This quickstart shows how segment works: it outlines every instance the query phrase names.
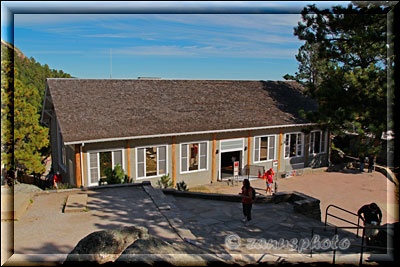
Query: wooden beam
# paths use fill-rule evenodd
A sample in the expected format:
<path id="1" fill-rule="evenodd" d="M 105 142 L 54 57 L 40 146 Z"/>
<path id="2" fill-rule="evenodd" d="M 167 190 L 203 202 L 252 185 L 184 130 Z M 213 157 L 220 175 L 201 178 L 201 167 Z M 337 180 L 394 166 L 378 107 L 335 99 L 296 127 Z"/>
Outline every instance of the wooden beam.
<path id="1" fill-rule="evenodd" d="M 130 165 L 130 142 L 131 141 L 127 140 L 127 165 L 128 163 L 127 169 L 129 182 L 131 182 L 131 178 Z"/>
<path id="2" fill-rule="evenodd" d="M 251 160 L 251 130 L 247 131 L 249 132 L 248 137 L 248 160 L 247 165 L 250 166 Z"/>
<path id="3" fill-rule="evenodd" d="M 176 185 L 176 168 L 175 155 L 176 149 L 175 136 L 173 136 L 172 139 L 172 166 L 173 164 L 172 169 L 172 174 L 174 188 Z"/>
<path id="4" fill-rule="evenodd" d="M 75 147 L 75 181 L 76 185 L 78 188 L 81 187 L 81 167 L 80 149 L 80 145 L 78 144 L 76 144 Z"/>
<path id="5" fill-rule="evenodd" d="M 280 171 L 281 159 L 282 142 L 282 128 L 280 128 L 279 141 L 278 159 L 278 171 L 276 172 L 279 172 Z"/>
<path id="6" fill-rule="evenodd" d="M 212 158 L 212 182 L 215 182 L 216 178 L 215 180 L 216 164 L 216 133 L 213 133 L 213 141 Z"/>

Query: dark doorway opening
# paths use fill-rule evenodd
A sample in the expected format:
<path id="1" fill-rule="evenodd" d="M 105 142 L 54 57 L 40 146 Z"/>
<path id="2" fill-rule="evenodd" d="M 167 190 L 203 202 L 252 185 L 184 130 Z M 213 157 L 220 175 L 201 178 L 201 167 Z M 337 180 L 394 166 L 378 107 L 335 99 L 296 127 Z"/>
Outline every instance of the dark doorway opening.
<path id="1" fill-rule="evenodd" d="M 233 151 L 231 152 L 225 152 L 221 153 L 221 178 L 224 178 L 233 177 L 233 162 L 235 161 L 239 161 L 239 174 L 242 167 L 241 156 L 241 151 Z"/>

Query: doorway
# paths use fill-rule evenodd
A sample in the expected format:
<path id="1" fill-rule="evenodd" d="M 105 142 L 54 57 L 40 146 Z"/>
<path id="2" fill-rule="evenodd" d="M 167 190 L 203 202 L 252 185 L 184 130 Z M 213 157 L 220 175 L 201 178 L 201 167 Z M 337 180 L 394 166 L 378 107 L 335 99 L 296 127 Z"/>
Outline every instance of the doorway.
<path id="1" fill-rule="evenodd" d="M 233 177 L 234 171 L 233 166 L 233 162 L 235 161 L 239 161 L 239 174 L 242 167 L 242 151 L 231 151 L 229 152 L 222 152 L 221 155 L 220 169 L 221 173 L 221 179 L 227 178 L 229 177 Z"/>

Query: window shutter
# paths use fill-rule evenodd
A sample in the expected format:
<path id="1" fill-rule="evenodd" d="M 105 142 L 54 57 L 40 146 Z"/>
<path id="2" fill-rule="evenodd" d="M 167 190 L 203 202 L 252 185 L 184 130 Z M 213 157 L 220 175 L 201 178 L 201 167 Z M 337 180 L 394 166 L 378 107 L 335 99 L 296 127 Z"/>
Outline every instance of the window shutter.
<path id="1" fill-rule="evenodd" d="M 181 171 L 184 172 L 188 170 L 188 145 L 186 144 L 182 144 L 181 147 Z"/>
<path id="2" fill-rule="evenodd" d="M 121 169 L 123 167 L 122 156 L 122 151 L 120 150 L 116 151 L 114 151 L 113 154 L 114 159 L 113 166 L 114 168 L 116 165 L 120 165 Z"/>
<path id="3" fill-rule="evenodd" d="M 297 155 L 300 156 L 301 156 L 302 152 L 302 138 L 301 134 L 297 134 Z"/>
<path id="4" fill-rule="evenodd" d="M 207 143 L 200 143 L 200 169 L 206 169 L 207 167 Z"/>
<path id="5" fill-rule="evenodd" d="M 269 147 L 268 156 L 268 160 L 272 160 L 274 159 L 275 151 L 275 138 L 274 136 L 270 136 L 269 139 Z"/>
<path id="6" fill-rule="evenodd" d="M 138 159 L 137 160 L 137 165 L 138 177 L 144 177 L 145 175 L 145 166 L 144 157 L 145 149 L 143 148 L 139 148 L 137 154 Z"/>
<path id="7" fill-rule="evenodd" d="M 255 159 L 254 161 L 256 162 L 260 161 L 260 152 L 259 154 L 260 148 L 260 139 L 261 138 L 257 137 L 255 139 L 255 147 L 254 151 L 255 155 Z"/>
<path id="8" fill-rule="evenodd" d="M 288 134 L 286 134 L 285 139 L 285 158 L 288 158 L 289 156 L 290 148 L 289 143 L 290 145 L 290 135 Z"/>
<path id="9" fill-rule="evenodd" d="M 97 152 L 95 153 L 89 153 L 90 161 L 90 183 L 93 184 L 98 182 L 98 154 Z"/>
<path id="10" fill-rule="evenodd" d="M 163 175 L 166 174 L 166 147 L 164 146 L 160 146 L 162 147 L 158 147 L 158 169 L 159 167 L 158 173 L 159 175 Z"/>

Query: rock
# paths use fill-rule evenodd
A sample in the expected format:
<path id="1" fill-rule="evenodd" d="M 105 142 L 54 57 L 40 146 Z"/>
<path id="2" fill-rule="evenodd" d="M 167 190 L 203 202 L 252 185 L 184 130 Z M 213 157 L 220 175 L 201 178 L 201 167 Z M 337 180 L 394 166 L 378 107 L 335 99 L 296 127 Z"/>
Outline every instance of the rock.
<path id="1" fill-rule="evenodd" d="M 180 266 L 185 265 L 194 266 L 206 266 L 211 263 L 224 263 L 217 258 L 206 251 L 198 247 L 185 242 L 179 243 L 172 243 L 172 244 L 154 237 L 151 237 L 145 240 L 140 239 L 136 241 L 125 250 L 115 262 L 116 263 L 120 262 L 133 263 L 139 263 L 147 265 L 153 265 L 158 263 L 162 263 L 168 265 L 176 265 Z"/>
<path id="2" fill-rule="evenodd" d="M 78 261 L 87 261 L 94 262 L 101 264 L 115 261 L 125 249 L 139 239 L 145 239 L 149 238 L 148 231 L 146 227 L 133 226 L 129 227 L 121 227 L 117 229 L 106 230 L 94 232 L 83 238 L 69 254 L 64 264 L 66 264 Z"/>

